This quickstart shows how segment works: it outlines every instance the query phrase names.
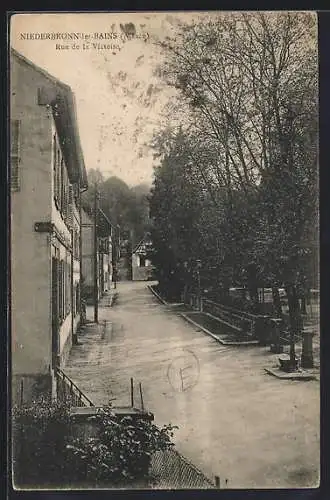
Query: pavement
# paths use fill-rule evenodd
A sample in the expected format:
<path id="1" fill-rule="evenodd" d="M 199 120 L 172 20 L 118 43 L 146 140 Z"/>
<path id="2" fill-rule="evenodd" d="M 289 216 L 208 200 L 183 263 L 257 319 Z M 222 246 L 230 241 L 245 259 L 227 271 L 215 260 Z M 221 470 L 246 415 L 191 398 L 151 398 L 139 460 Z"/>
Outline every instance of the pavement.
<path id="1" fill-rule="evenodd" d="M 211 479 L 218 475 L 225 488 L 294 488 L 317 487 L 319 482 L 319 431 L 320 409 L 319 380 L 302 381 L 281 380 L 266 373 L 264 367 L 273 365 L 279 356 L 269 352 L 269 347 L 252 346 L 228 346 L 219 344 L 216 340 L 185 320 L 181 315 L 182 308 L 161 303 L 149 290 L 146 282 L 121 282 L 117 284 L 118 297 L 113 306 L 109 307 L 101 302 L 99 310 L 99 325 L 93 323 L 93 307 L 87 307 L 87 317 L 90 321 L 79 336 L 79 345 L 73 347 L 64 371 L 97 406 L 111 401 L 117 406 L 130 405 L 130 378 L 133 377 L 135 386 L 135 406 L 140 404 L 138 382 L 142 384 L 144 404 L 155 416 L 155 423 L 161 425 L 169 423 L 179 426 L 174 438 L 177 450 Z"/>

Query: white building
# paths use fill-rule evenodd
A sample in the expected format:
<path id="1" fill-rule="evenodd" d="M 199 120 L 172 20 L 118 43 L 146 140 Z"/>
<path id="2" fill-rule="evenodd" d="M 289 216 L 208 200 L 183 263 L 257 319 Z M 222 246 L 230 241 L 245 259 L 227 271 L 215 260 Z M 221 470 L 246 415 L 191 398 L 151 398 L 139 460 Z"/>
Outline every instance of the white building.
<path id="1" fill-rule="evenodd" d="M 147 234 L 133 249 L 132 254 L 132 280 L 146 280 L 151 279 L 154 268 L 150 259 L 149 254 L 152 247 L 152 242 Z"/>
<path id="2" fill-rule="evenodd" d="M 83 290 L 83 298 L 89 303 L 93 303 L 96 286 L 97 288 L 98 301 L 104 293 L 110 290 L 113 277 L 113 267 L 112 263 L 113 255 L 112 227 L 110 222 L 104 213 L 99 208 L 98 212 L 96 228 L 96 239 L 95 236 L 95 226 L 94 215 L 89 214 L 84 210 L 82 210 L 82 268 Z M 95 263 L 97 267 L 95 276 Z"/>
<path id="3" fill-rule="evenodd" d="M 75 339 L 80 317 L 80 193 L 87 188 L 87 178 L 77 125 L 74 97 L 70 88 L 13 50 L 10 59 L 10 113 L 11 135 L 10 181 L 11 185 L 11 308 L 13 400 L 28 400 L 42 392 L 56 394 L 56 369 L 64 365 L 71 346 Z"/>

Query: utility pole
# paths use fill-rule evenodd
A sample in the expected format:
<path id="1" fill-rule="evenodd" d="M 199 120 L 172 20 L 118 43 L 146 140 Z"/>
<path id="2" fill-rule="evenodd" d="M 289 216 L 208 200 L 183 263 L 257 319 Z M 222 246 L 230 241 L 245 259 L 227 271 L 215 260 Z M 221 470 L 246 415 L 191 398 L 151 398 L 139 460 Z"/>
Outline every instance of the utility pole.
<path id="1" fill-rule="evenodd" d="M 120 225 L 118 224 L 116 225 L 115 234 L 115 239 L 114 258 L 114 271 L 113 269 L 114 275 L 114 280 L 113 278 L 114 283 L 114 287 L 116 290 L 117 286 L 118 270 L 118 265 L 120 254 Z"/>
<path id="2" fill-rule="evenodd" d="M 98 196 L 97 185 L 95 182 L 94 205 L 94 322 L 98 324 L 98 248 L 97 241 L 98 243 L 97 236 L 97 225 L 98 203 Z"/>

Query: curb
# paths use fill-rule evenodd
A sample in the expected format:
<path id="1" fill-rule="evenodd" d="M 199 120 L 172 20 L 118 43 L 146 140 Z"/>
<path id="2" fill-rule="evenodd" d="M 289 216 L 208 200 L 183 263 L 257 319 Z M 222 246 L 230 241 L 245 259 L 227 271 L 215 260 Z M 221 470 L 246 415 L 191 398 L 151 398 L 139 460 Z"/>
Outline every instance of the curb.
<path id="1" fill-rule="evenodd" d="M 169 305 L 168 302 L 167 302 L 153 289 L 152 285 L 147 285 L 147 287 L 156 297 L 159 301 L 165 305 Z"/>
<path id="2" fill-rule="evenodd" d="M 306 381 L 317 380 L 317 376 L 311 373 L 303 372 L 294 373 L 296 372 L 291 373 L 281 372 L 279 369 L 275 368 L 264 368 L 264 369 L 266 373 L 279 379 L 285 380 Z"/>
<path id="3" fill-rule="evenodd" d="M 233 346 L 254 345 L 258 345 L 260 341 L 254 340 L 256 341 L 240 341 L 242 342 L 226 341 L 221 339 L 216 335 L 209 330 L 190 318 L 185 314 L 184 313 L 180 313 L 180 314 L 184 319 L 200 329 L 201 330 L 210 336 L 223 345 Z"/>
<path id="4" fill-rule="evenodd" d="M 224 324 L 229 327 L 236 330 L 237 331 L 241 332 L 241 330 L 240 328 L 225 321 L 217 317 L 210 313 L 206 312 L 203 313 L 205 314 L 213 319 L 218 322 Z"/>

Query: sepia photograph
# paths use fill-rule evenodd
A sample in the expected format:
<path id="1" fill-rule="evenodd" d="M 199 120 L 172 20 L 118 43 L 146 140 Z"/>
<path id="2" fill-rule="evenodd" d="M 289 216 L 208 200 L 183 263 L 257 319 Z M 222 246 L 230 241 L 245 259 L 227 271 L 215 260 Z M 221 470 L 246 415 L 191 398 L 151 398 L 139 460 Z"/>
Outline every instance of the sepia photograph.
<path id="1" fill-rule="evenodd" d="M 319 85 L 317 12 L 309 11 L 218 11 L 62 12 L 11 13 L 8 17 L 8 81 L 9 135 L 8 175 L 10 206 L 10 441 L 12 489 L 18 490 L 175 490 L 319 488 L 320 482 L 320 292 L 319 265 Z"/>

